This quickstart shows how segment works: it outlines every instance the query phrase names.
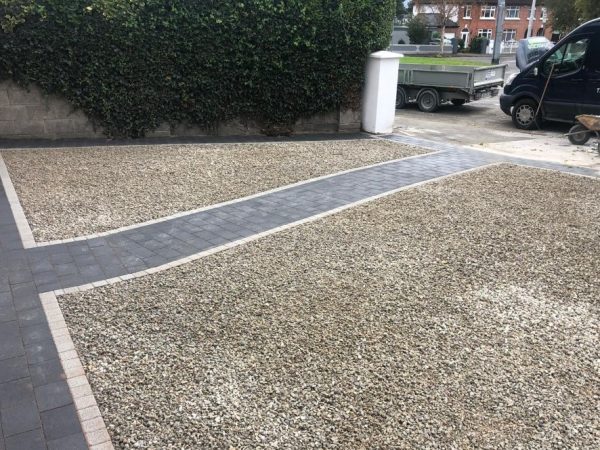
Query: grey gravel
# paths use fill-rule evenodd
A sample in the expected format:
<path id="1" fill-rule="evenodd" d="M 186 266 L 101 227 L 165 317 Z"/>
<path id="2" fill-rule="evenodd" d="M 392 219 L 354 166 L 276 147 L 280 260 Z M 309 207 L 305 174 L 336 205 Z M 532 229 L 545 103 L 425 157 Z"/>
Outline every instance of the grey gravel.
<path id="1" fill-rule="evenodd" d="M 36 240 L 63 239 L 105 231 L 253 194 L 291 183 L 340 171 L 428 152 L 422 149 L 382 140 L 350 140 L 346 141 L 318 141 L 310 142 L 212 145 L 166 145 L 6 151 L 2 153 Z"/>
<path id="2" fill-rule="evenodd" d="M 600 289 L 600 182 L 591 179 L 511 166 L 498 166 L 416 188 L 154 275 L 59 298 L 60 303 L 114 442 L 117 448 L 336 448 L 343 449 L 378 448 L 593 449 L 600 443 L 600 329 L 598 293 Z"/>

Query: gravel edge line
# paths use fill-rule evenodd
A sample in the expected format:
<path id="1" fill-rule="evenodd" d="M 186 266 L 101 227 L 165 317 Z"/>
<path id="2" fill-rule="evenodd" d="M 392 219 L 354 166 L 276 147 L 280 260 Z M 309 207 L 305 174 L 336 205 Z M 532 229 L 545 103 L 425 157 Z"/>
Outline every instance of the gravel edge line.
<path id="1" fill-rule="evenodd" d="M 87 443 L 91 450 L 114 450 L 110 435 L 103 419 L 90 384 L 72 339 L 64 317 L 55 294 L 50 292 L 40 294 L 39 296 L 50 331 L 58 353 L 60 362 L 63 369 L 68 387 Z"/>
<path id="2" fill-rule="evenodd" d="M 21 204 L 9 174 L 8 169 L 0 152 L 0 183 L 2 183 L 7 198 L 22 242 L 24 248 L 36 247 L 36 243 L 32 231 Z"/>

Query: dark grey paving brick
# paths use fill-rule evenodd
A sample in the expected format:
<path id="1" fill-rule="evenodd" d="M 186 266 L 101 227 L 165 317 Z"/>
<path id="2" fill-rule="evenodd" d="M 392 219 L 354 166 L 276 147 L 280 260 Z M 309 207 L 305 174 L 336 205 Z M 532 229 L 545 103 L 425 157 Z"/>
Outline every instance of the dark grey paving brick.
<path id="1" fill-rule="evenodd" d="M 42 362 L 54 359 L 56 357 L 57 353 L 56 347 L 52 338 L 50 336 L 49 338 L 43 339 L 28 345 L 25 348 L 27 359 L 29 364 L 38 364 Z"/>
<path id="2" fill-rule="evenodd" d="M 47 441 L 48 450 L 87 450 L 88 446 L 83 433 L 77 433 L 68 436 L 53 440 Z"/>
<path id="3" fill-rule="evenodd" d="M 58 264 L 54 266 L 55 272 L 55 273 L 60 276 L 75 274 L 78 272 L 78 268 L 77 264 L 73 262 L 74 263 Z"/>
<path id="4" fill-rule="evenodd" d="M 24 348 L 21 337 L 19 324 L 16 320 L 14 321 L 0 323 L 0 362 L 5 359 L 10 359 L 24 354 Z"/>
<path id="5" fill-rule="evenodd" d="M 17 314 L 15 309 L 11 301 L 4 304 L 0 303 L 0 324 L 6 322 L 13 321 L 17 319 Z"/>
<path id="6" fill-rule="evenodd" d="M 66 379 L 61 362 L 58 358 L 58 354 L 56 354 L 53 359 L 46 360 L 36 364 L 31 364 L 29 367 L 29 371 L 32 383 L 34 387 L 41 386 L 60 381 L 64 381 Z"/>
<path id="7" fill-rule="evenodd" d="M 41 428 L 9 437 L 5 439 L 6 450 L 47 450 L 46 441 Z"/>
<path id="8" fill-rule="evenodd" d="M 40 286 L 44 286 L 50 284 L 56 283 L 59 279 L 59 273 L 53 270 L 53 271 L 39 273 L 34 275 L 34 281 L 38 290 Z"/>
<path id="9" fill-rule="evenodd" d="M 24 327 L 46 323 L 46 317 L 44 312 L 41 307 L 38 307 L 30 309 L 21 311 L 18 312 L 18 320 L 21 327 Z"/>
<path id="10" fill-rule="evenodd" d="M 35 390 L 35 395 L 37 402 L 40 411 L 46 411 L 61 407 L 72 403 L 72 398 L 66 381 L 59 381 L 36 387 Z"/>
<path id="11" fill-rule="evenodd" d="M 51 263 L 55 265 L 73 263 L 74 261 L 73 257 L 70 253 L 66 252 L 64 253 L 56 253 L 51 255 L 50 258 Z"/>
<path id="12" fill-rule="evenodd" d="M 12 381 L 0 384 L 0 409 L 6 409 L 23 402 L 34 401 L 34 389 L 30 380 L 26 379 L 22 379 L 20 380 Z"/>
<path id="13" fill-rule="evenodd" d="M 5 437 L 37 429 L 41 426 L 40 417 L 38 410 L 37 405 L 34 401 L 26 401 L 0 410 L 0 416 L 2 420 L 2 426 Z"/>
<path id="14" fill-rule="evenodd" d="M 41 324 L 35 325 L 29 327 L 25 327 L 21 328 L 21 335 L 24 345 L 28 345 L 46 340 L 51 339 L 51 335 L 49 327 L 45 322 Z"/>
<path id="15" fill-rule="evenodd" d="M 54 440 L 65 437 L 81 433 L 81 426 L 74 406 L 72 403 L 54 409 L 42 412 L 41 417 L 44 433 L 48 441 Z"/>
<path id="16" fill-rule="evenodd" d="M 19 356 L 14 358 L 2 360 L 0 363 L 0 385 L 4 383 L 17 380 L 28 377 L 29 375 L 27 360 L 25 356 Z"/>

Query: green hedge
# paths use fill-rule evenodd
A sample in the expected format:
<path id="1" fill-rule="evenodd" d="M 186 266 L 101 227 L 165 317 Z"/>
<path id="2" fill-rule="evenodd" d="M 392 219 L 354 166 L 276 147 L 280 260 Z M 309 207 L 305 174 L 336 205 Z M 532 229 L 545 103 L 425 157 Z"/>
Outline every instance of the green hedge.
<path id="1" fill-rule="evenodd" d="M 104 128 L 109 136 L 138 137 L 166 122 L 170 124 L 187 123 L 209 128 L 219 122 L 237 117 L 261 120 L 271 132 L 285 130 L 299 118 L 356 104 L 362 81 L 365 61 L 369 52 L 388 47 L 395 4 L 393 0 L 11 0 L 0 0 L 0 19 L 3 30 L 0 34 L 0 79 L 10 78 L 22 85 L 37 84 L 48 94 L 60 94 Z"/>

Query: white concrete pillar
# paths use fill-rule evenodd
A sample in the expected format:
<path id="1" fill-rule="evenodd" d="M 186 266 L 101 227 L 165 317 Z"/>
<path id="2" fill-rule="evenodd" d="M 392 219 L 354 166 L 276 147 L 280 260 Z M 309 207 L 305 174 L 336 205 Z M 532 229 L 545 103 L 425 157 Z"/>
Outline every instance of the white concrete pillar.
<path id="1" fill-rule="evenodd" d="M 368 59 L 366 70 L 366 80 L 363 93 L 362 106 L 362 129 L 367 132 L 384 134 L 392 132 L 395 116 L 397 86 L 398 78 L 399 60 L 403 55 L 386 51 L 380 51 L 370 55 Z"/>

